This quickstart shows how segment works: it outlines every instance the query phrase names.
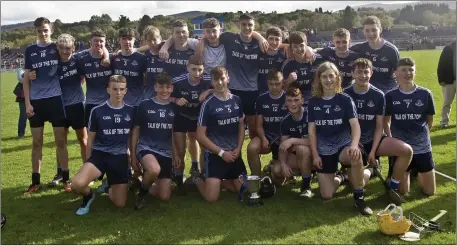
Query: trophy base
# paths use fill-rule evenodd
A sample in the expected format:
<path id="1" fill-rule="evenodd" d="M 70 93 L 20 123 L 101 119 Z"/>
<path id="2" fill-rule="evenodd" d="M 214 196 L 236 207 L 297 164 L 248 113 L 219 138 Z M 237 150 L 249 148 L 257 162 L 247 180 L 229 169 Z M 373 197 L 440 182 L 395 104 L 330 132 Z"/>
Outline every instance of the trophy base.
<path id="1" fill-rule="evenodd" d="M 247 204 L 248 206 L 253 207 L 263 206 L 264 204 L 262 199 L 261 198 L 258 198 L 254 199 L 249 199 L 249 200 Z"/>

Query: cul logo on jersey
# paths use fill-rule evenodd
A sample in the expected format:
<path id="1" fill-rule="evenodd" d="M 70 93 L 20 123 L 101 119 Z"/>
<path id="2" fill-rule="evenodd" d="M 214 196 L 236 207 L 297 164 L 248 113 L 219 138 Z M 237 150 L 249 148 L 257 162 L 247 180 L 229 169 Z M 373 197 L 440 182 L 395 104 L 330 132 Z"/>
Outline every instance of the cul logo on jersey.
<path id="1" fill-rule="evenodd" d="M 125 121 L 129 122 L 131 119 L 129 115 L 127 114 L 124 118 Z"/>
<path id="2" fill-rule="evenodd" d="M 56 52 L 56 50 L 52 49 L 51 49 L 49 53 L 51 54 L 55 54 Z"/>
<path id="3" fill-rule="evenodd" d="M 170 111 L 168 114 L 169 116 L 174 117 L 175 115 L 173 111 Z"/>
<path id="4" fill-rule="evenodd" d="M 334 111 L 336 111 L 337 112 L 341 110 L 340 106 L 338 105 L 336 105 L 334 109 Z"/>
<path id="5" fill-rule="evenodd" d="M 138 64 L 135 59 L 131 64 L 134 66 L 137 66 Z"/>
<path id="6" fill-rule="evenodd" d="M 418 99 L 415 104 L 416 106 L 420 107 L 424 105 L 422 101 L 419 99 Z"/>
<path id="7" fill-rule="evenodd" d="M 369 106 L 367 107 L 371 107 L 370 108 L 375 106 L 374 102 L 371 100 L 370 100 L 367 105 Z"/>
<path id="8" fill-rule="evenodd" d="M 235 110 L 239 109 L 239 107 L 237 103 L 235 103 L 234 108 L 235 109 L 237 109 Z"/>
<path id="9" fill-rule="evenodd" d="M 387 62 L 388 61 L 386 57 L 384 55 L 380 60 L 384 62 Z"/>

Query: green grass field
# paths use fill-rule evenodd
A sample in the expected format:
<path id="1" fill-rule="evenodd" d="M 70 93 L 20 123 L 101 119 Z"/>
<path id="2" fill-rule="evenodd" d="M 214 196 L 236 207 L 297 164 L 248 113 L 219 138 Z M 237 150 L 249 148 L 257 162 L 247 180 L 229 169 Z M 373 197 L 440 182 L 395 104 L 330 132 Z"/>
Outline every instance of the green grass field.
<path id="1" fill-rule="evenodd" d="M 40 244 L 45 243 L 61 244 L 68 243 L 90 244 L 95 243 L 165 244 L 176 243 L 194 244 L 199 243 L 246 244 L 257 243 L 270 244 L 274 243 L 291 244 L 303 243 L 342 244 L 367 243 L 390 244 L 406 243 L 393 236 L 383 235 L 378 229 L 376 216 L 364 217 L 358 214 L 353 206 L 352 192 L 350 188 L 340 188 L 334 199 L 325 202 L 316 195 L 311 201 L 298 198 L 298 190 L 289 185 L 279 188 L 275 197 L 265 200 L 264 207 L 252 208 L 238 203 L 236 196 L 230 193 L 222 193 L 220 200 L 214 204 L 208 204 L 194 191 L 183 197 L 173 194 L 170 202 L 163 202 L 150 198 L 146 207 L 140 211 L 133 210 L 134 196 L 130 193 L 127 207 L 121 210 L 115 209 L 106 196 L 98 196 L 87 216 L 79 217 L 75 213 L 81 202 L 80 197 L 65 192 L 61 189 L 50 189 L 46 187 L 39 193 L 29 196 L 23 195 L 31 180 L 31 138 L 29 128 L 25 138 L 16 140 L 17 132 L 18 104 L 14 102 L 13 89 L 17 81 L 14 73 L 5 73 L 1 75 L 2 149 L 1 159 L 2 165 L 2 211 L 7 215 L 8 221 L 1 233 L 2 243 Z M 451 127 L 447 129 L 438 128 L 442 102 L 441 89 L 437 82 L 436 71 L 440 51 L 425 51 L 403 52 L 401 56 L 410 56 L 417 61 L 417 83 L 430 89 L 434 95 L 436 111 L 435 126 L 431 135 L 434 156 L 437 170 L 456 178 L 456 147 L 455 108 L 453 108 Z M 411 194 L 403 206 L 405 215 L 413 212 L 427 219 L 433 218 L 441 209 L 448 210 L 447 214 L 439 220 L 442 227 L 442 232 L 426 234 L 419 243 L 424 244 L 455 244 L 456 190 L 456 183 L 437 175 L 437 195 L 426 199 L 421 193 L 417 181 L 411 185 Z M 55 173 L 55 150 L 51 126 L 47 124 L 45 131 L 42 171 L 42 183 L 47 183 Z M 368 185 L 365 193 L 368 205 L 376 212 L 386 207 L 389 201 L 379 180 L 373 179 Z M 68 148 L 72 176 L 81 165 L 75 134 L 71 130 Z M 264 156 L 261 161 L 266 164 L 271 156 Z M 314 192 L 318 193 L 318 185 L 313 183 Z M 244 149 L 243 157 L 246 162 L 246 153 Z M 98 186 L 100 182 L 96 182 L 94 186 Z M 248 139 L 244 145 L 246 149 Z"/>

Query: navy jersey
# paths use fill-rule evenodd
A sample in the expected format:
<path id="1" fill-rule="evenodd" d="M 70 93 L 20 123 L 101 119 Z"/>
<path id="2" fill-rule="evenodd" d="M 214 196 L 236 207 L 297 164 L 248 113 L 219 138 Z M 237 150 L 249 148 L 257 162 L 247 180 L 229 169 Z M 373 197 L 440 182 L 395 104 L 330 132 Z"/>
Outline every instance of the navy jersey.
<path id="1" fill-rule="evenodd" d="M 201 104 L 199 100 L 200 95 L 205 91 L 212 87 L 211 82 L 211 77 L 208 75 L 203 75 L 202 79 L 201 79 L 199 84 L 195 85 L 190 82 L 188 73 L 187 73 L 173 79 L 174 85 L 172 97 L 179 98 L 185 98 L 188 102 L 185 106 L 181 106 L 175 105 L 175 112 L 189 119 L 193 120 L 197 120 L 200 110 Z"/>
<path id="2" fill-rule="evenodd" d="M 287 108 L 285 105 L 285 92 L 283 91 L 280 96 L 276 97 L 276 98 L 271 95 L 269 91 L 262 94 L 257 98 L 255 106 L 257 115 L 263 116 L 263 127 L 265 135 L 269 142 L 273 143 L 274 140 L 279 142 L 280 130 L 280 124 L 284 117 L 288 112 Z"/>
<path id="3" fill-rule="evenodd" d="M 146 56 L 138 52 L 133 52 L 131 55 L 127 56 L 120 54 L 117 56 L 111 58 L 112 67 L 115 75 L 122 75 L 126 77 L 128 90 L 124 98 L 125 103 L 134 106 L 138 106 L 143 99 L 144 78 L 144 74 L 146 70 L 147 60 Z"/>
<path id="4" fill-rule="evenodd" d="M 58 96 L 61 96 L 61 90 L 59 82 L 58 65 L 59 58 L 56 45 L 54 42 L 45 46 L 41 46 L 37 44 L 30 45 L 26 48 L 24 57 L 25 61 L 25 69 L 36 71 L 36 79 L 30 82 L 30 99 L 35 100 Z"/>
<path id="5" fill-rule="evenodd" d="M 93 104 L 97 105 L 102 103 L 106 101 L 109 97 L 106 89 L 108 85 L 109 77 L 113 74 L 112 67 L 105 67 L 101 65 L 102 57 L 98 57 L 92 56 L 91 52 L 85 52 L 78 57 L 81 72 L 85 75 L 86 85 L 86 104 Z"/>
<path id="6" fill-rule="evenodd" d="M 258 58 L 260 51 L 260 49 L 258 41 L 254 39 L 246 42 L 241 39 L 240 34 L 236 34 L 228 32 L 223 32 L 219 38 L 220 42 L 224 45 L 226 54 L 226 67 L 228 71 L 230 79 L 229 88 L 231 89 L 245 91 L 254 91 L 258 90 L 257 85 L 259 66 Z"/>
<path id="7" fill-rule="evenodd" d="M 339 57 L 336 55 L 336 51 L 334 47 L 329 47 L 331 48 L 325 48 L 317 52 L 322 56 L 322 59 L 330 62 L 334 63 L 340 72 L 342 76 L 342 88 L 346 88 L 352 84 L 352 73 L 351 75 L 352 67 L 352 62 L 356 60 L 359 56 L 358 54 L 351 50 L 349 50 L 349 55 L 343 58 Z"/>
<path id="8" fill-rule="evenodd" d="M 177 77 L 185 73 L 187 73 L 187 66 L 189 57 L 193 55 L 195 53 L 194 50 L 189 47 L 187 50 L 182 51 L 174 49 L 174 47 L 172 47 L 168 50 L 169 54 L 169 59 L 165 61 L 165 70 L 173 79 L 173 77 Z"/>
<path id="9" fill-rule="evenodd" d="M 165 61 L 161 60 L 158 55 L 153 55 L 149 49 L 145 54 L 147 58 L 147 66 L 146 71 L 147 75 L 147 85 L 144 89 L 143 99 L 148 99 L 153 98 L 156 94 L 156 93 L 154 89 L 154 84 L 156 76 L 160 73 L 164 72 L 165 70 L 166 65 Z"/>
<path id="10" fill-rule="evenodd" d="M 129 136 L 134 124 L 135 115 L 135 111 L 133 107 L 126 104 L 119 108 L 115 108 L 110 105 L 108 101 L 93 108 L 90 115 L 88 126 L 90 132 L 95 132 L 96 134 L 92 149 L 101 151 L 116 155 L 127 154 Z"/>
<path id="11" fill-rule="evenodd" d="M 373 74 L 369 82 L 385 93 L 390 90 L 396 87 L 397 85 L 396 79 L 394 78 L 393 73 L 396 68 L 397 63 L 400 57 L 399 52 L 395 45 L 385 40 L 384 39 L 384 44 L 378 49 L 374 50 L 369 46 L 368 41 L 354 45 L 350 49 L 359 54 L 360 57 L 366 58 L 372 61 L 373 67 Z"/>
<path id="12" fill-rule="evenodd" d="M 62 92 L 62 98 L 64 106 L 70 105 L 82 102 L 84 101 L 84 94 L 81 83 L 81 78 L 82 72 L 79 70 L 80 68 L 78 59 L 73 55 L 69 61 L 65 62 L 59 61 L 59 66 L 60 84 Z"/>
<path id="13" fill-rule="evenodd" d="M 164 104 L 157 102 L 154 98 L 143 100 L 139 105 L 137 113 L 138 113 L 137 119 L 135 122 L 135 126 L 140 126 L 140 135 L 137 149 L 137 153 L 143 150 L 151 151 L 166 157 L 172 157 L 172 141 L 173 125 L 175 114 L 171 103 L 164 103 Z"/>
<path id="14" fill-rule="evenodd" d="M 376 126 L 376 115 L 383 116 L 385 109 L 385 104 L 384 93 L 380 90 L 371 85 L 370 86 L 368 91 L 362 94 L 360 94 L 354 91 L 354 86 L 352 85 L 344 90 L 344 92 L 351 97 L 356 107 L 357 113 L 358 118 L 361 130 L 361 134 L 360 141 L 363 145 L 369 143 L 373 141 L 374 134 Z"/>
<path id="15" fill-rule="evenodd" d="M 309 99 L 312 97 L 312 84 L 314 79 L 314 75 L 319 64 L 324 61 L 320 55 L 316 53 L 316 58 L 315 62 L 311 63 L 310 62 L 304 63 L 297 62 L 296 60 L 289 59 L 285 61 L 281 69 L 285 80 L 287 79 L 291 72 L 295 72 L 297 75 L 297 80 L 290 84 L 299 88 L 302 93 L 304 97 L 305 104 L 307 104 Z"/>
<path id="16" fill-rule="evenodd" d="M 351 129 L 349 120 L 353 118 L 357 118 L 356 109 L 354 103 L 350 97 L 344 93 L 342 94 L 337 94 L 330 99 L 326 99 L 314 97 L 310 99 L 308 107 L 308 123 L 314 122 L 316 126 L 317 148 L 320 155 L 332 155 L 338 152 L 341 148 L 350 144 L 351 142 Z"/>
<path id="17" fill-rule="evenodd" d="M 385 97 L 386 101 L 386 116 L 391 116 L 391 124 L 390 128 L 393 137 L 397 138 L 411 145 L 414 154 L 426 153 L 431 151 L 431 142 L 428 129 L 427 116 L 436 114 L 435 113 L 434 103 L 431 91 L 419 86 L 412 92 L 403 92 L 398 87 L 386 93 Z"/>
<path id="18" fill-rule="evenodd" d="M 214 144 L 226 151 L 234 151 L 238 146 L 239 127 L 240 119 L 243 118 L 243 110 L 240 97 L 230 94 L 228 99 L 224 101 L 214 94 L 210 95 L 206 101 L 202 104 L 198 121 L 198 125 L 206 127 L 206 135 Z"/>
<path id="19" fill-rule="evenodd" d="M 290 113 L 287 114 L 282 121 L 280 126 L 281 132 L 281 136 L 288 136 L 292 138 L 303 138 L 308 136 L 307 109 L 302 107 L 302 113 L 301 117 L 297 120 L 293 118 L 292 114 Z"/>
<path id="20" fill-rule="evenodd" d="M 259 63 L 258 82 L 257 80 L 258 86 L 259 94 L 261 94 L 268 91 L 267 79 L 267 75 L 270 69 L 275 69 L 280 70 L 284 61 L 285 61 L 285 55 L 282 51 L 278 51 L 275 55 L 269 55 L 265 53 L 260 53 L 259 56 Z"/>

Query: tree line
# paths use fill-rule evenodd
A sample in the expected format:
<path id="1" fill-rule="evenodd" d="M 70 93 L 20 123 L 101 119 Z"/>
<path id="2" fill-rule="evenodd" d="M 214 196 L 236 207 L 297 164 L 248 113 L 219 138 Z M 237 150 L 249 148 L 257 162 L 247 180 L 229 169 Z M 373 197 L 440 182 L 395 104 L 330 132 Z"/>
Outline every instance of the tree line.
<path id="1" fill-rule="evenodd" d="M 284 26 L 291 30 L 299 30 L 314 29 L 320 32 L 325 31 L 332 31 L 339 27 L 343 27 L 349 30 L 361 27 L 361 21 L 365 16 L 374 15 L 380 18 L 383 27 L 389 29 L 394 25 L 409 26 L 450 26 L 452 27 L 456 25 L 456 14 L 455 10 L 451 10 L 447 4 L 443 3 L 438 4 L 430 3 L 424 3 L 412 6 L 408 5 L 401 9 L 392 10 L 388 11 L 382 8 L 359 8 L 355 9 L 349 6 L 342 10 L 333 12 L 329 11 L 325 11 L 321 8 L 317 8 L 313 11 L 304 9 L 298 9 L 292 12 L 284 13 L 278 13 L 275 11 L 268 13 L 259 11 L 245 12 L 253 16 L 256 20 L 256 29 L 262 32 L 273 26 Z M 102 28 L 106 33 L 108 39 L 116 39 L 118 29 L 124 27 L 133 27 L 141 34 L 146 25 L 153 25 L 159 28 L 163 36 L 167 37 L 171 34 L 170 25 L 175 18 L 170 16 L 158 15 L 152 17 L 145 15 L 138 20 L 130 20 L 127 16 L 121 15 L 117 20 L 113 20 L 107 13 L 100 16 L 94 14 L 88 21 L 84 21 L 71 23 L 63 23 L 58 19 L 54 21 L 54 36 L 56 37 L 62 33 L 71 33 L 77 40 L 87 42 L 90 38 L 90 31 L 96 28 Z M 2 47 L 7 46 L 14 48 L 20 48 L 34 42 L 36 38 L 33 27 L 28 27 L 11 30 L 1 32 Z M 209 13 L 204 17 L 220 17 L 224 18 L 225 30 L 235 32 L 238 30 L 237 24 L 237 19 L 243 12 L 239 11 L 237 12 Z M 189 30 L 192 36 L 193 26 L 191 23 L 191 19 L 185 19 L 189 25 Z"/>

